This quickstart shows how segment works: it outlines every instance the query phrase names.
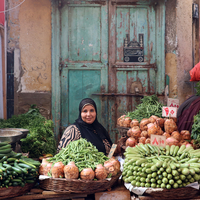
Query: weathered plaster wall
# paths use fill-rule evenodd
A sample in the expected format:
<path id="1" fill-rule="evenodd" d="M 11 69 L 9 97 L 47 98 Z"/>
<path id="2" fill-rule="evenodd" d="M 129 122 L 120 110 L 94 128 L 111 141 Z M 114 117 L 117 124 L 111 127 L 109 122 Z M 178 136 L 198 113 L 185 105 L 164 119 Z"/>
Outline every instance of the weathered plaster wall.
<path id="1" fill-rule="evenodd" d="M 20 48 L 21 60 L 21 66 L 23 71 L 21 79 L 21 83 L 19 86 L 18 91 L 24 92 L 47 91 L 51 91 L 51 4 L 50 0 L 27 0 L 20 6 L 9 13 L 9 19 L 8 23 L 9 27 L 9 40 L 8 47 L 12 50 L 16 48 Z M 19 4 L 21 1 L 11 0 L 13 1 L 9 1 L 9 9 Z"/>
<path id="2" fill-rule="evenodd" d="M 17 114 L 28 109 L 30 101 L 28 102 L 23 98 L 19 95 L 26 93 L 27 99 L 35 99 L 35 105 L 38 104 L 42 98 L 44 103 L 40 106 L 40 110 L 45 110 L 44 113 L 48 113 L 50 116 L 51 104 L 45 105 L 45 100 L 50 103 L 51 96 L 48 94 L 51 93 L 51 0 L 27 0 L 23 2 L 22 0 L 7 0 L 7 9 L 8 9 L 12 9 L 9 13 L 7 13 L 8 25 L 8 51 L 15 51 L 15 86 L 15 114 Z M 20 4 L 21 2 L 22 4 L 14 9 L 13 8 Z M 34 98 L 36 93 L 38 93 L 37 98 Z M 31 101 L 32 105 L 34 101 Z"/>
<path id="3" fill-rule="evenodd" d="M 165 34 L 166 50 L 165 60 L 166 66 L 166 73 L 170 78 L 169 93 L 169 97 L 174 98 L 178 98 L 181 105 L 185 101 L 188 96 L 192 94 L 193 90 L 193 85 L 189 82 L 190 78 L 189 72 L 193 65 L 193 57 L 192 53 L 193 47 L 192 43 L 193 41 L 192 36 L 193 32 L 192 27 L 192 6 L 193 0 L 167 0 L 166 3 L 166 36 Z"/>
<path id="4" fill-rule="evenodd" d="M 180 103 L 182 103 L 186 100 L 187 96 L 191 95 L 192 93 L 192 84 L 186 82 L 190 80 L 189 72 L 193 66 L 192 45 L 192 6 L 193 0 L 177 0 L 177 8 L 176 6 L 177 14 L 177 25 L 176 29 L 177 35 L 177 44 L 178 42 L 177 53 L 178 58 L 177 61 L 177 75 L 178 73 L 177 80 L 177 92 Z"/>
<path id="5" fill-rule="evenodd" d="M 165 33 L 165 46 L 166 50 L 165 61 L 165 69 L 166 75 L 168 75 L 170 79 L 169 86 L 169 97 L 172 98 L 177 98 L 177 46 L 176 27 L 176 4 L 176 0 L 169 0 L 167 1 L 166 2 L 166 14 Z"/>

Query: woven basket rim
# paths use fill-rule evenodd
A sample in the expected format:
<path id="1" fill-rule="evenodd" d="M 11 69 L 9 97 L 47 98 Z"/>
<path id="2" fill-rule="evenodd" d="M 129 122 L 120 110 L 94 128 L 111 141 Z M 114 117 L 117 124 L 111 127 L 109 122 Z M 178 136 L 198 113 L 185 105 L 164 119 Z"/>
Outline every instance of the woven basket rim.
<path id="1" fill-rule="evenodd" d="M 86 180 L 76 179 L 56 178 L 49 178 L 41 180 L 39 180 L 40 182 L 39 186 L 43 189 L 57 192 L 74 193 L 81 193 L 90 194 L 96 192 L 105 190 L 111 188 L 112 186 L 117 180 L 121 176 L 122 172 L 120 172 L 115 176 L 111 177 L 111 179 L 110 180 L 106 179 L 102 180 Z"/>
<path id="2" fill-rule="evenodd" d="M 159 188 L 149 188 L 144 192 L 147 194 L 157 199 L 163 200 L 172 199 L 188 199 L 193 197 L 197 194 L 199 190 L 195 188 L 191 187 L 182 187 L 180 188 L 165 189 Z"/>
<path id="3" fill-rule="evenodd" d="M 30 190 L 35 184 L 36 183 L 26 183 L 24 187 L 18 186 L 9 186 L 8 188 L 4 187 L 0 188 L 0 199 L 7 199 L 13 197 L 19 196 L 24 194 Z M 4 192 L 4 191 L 8 192 L 9 191 L 11 192 L 5 195 Z"/>

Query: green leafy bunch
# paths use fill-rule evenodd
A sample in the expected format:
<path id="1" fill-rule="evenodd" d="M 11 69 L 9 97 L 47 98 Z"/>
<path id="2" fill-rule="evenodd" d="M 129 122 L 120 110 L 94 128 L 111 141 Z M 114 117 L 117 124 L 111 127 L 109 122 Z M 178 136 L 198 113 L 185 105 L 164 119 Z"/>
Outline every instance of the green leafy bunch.
<path id="1" fill-rule="evenodd" d="M 56 152 L 56 143 L 53 130 L 53 122 L 52 120 L 48 120 L 40 114 L 39 109 L 35 107 L 37 106 L 35 105 L 31 105 L 31 107 L 27 113 L 18 115 L 18 116 L 13 115 L 12 117 L 6 120 L 0 120 L 0 128 L 22 128 L 30 130 L 26 137 L 21 139 L 21 148 L 23 153 L 28 153 L 29 151 L 29 156 L 33 158 L 37 158 L 44 154 L 48 154 L 49 153 L 54 155 Z"/>
<path id="2" fill-rule="evenodd" d="M 140 122 L 143 118 L 148 118 L 153 115 L 155 115 L 159 117 L 162 117 L 162 111 L 163 103 L 162 105 L 159 101 L 159 99 L 156 95 L 152 95 L 150 96 L 143 96 L 145 97 L 141 99 L 141 103 L 137 106 L 135 110 L 131 112 L 127 112 L 129 113 L 125 116 L 132 118 L 130 119 L 136 119 Z"/>
<path id="3" fill-rule="evenodd" d="M 195 90 L 196 88 L 196 96 L 200 96 L 200 83 L 199 81 L 196 85 Z"/>
<path id="4" fill-rule="evenodd" d="M 191 136 L 195 141 L 196 139 L 199 144 L 200 142 L 200 110 L 197 115 L 194 116 L 194 120 L 191 131 Z"/>

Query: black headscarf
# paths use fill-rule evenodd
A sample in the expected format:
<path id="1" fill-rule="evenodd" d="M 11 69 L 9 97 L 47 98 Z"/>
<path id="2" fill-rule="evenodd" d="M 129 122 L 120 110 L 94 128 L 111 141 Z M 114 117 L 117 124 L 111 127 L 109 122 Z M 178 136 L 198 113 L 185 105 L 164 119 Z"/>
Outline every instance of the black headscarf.
<path id="1" fill-rule="evenodd" d="M 106 153 L 105 145 L 103 144 L 103 140 L 106 139 L 112 146 L 112 142 L 108 133 L 104 127 L 98 122 L 97 117 L 96 117 L 95 121 L 91 124 L 89 124 L 83 121 L 81 117 L 81 112 L 84 106 L 88 105 L 92 105 L 95 109 L 97 115 L 97 111 L 96 104 L 93 100 L 89 98 L 86 98 L 82 100 L 79 105 L 79 115 L 78 119 L 74 123 L 80 131 L 81 133 L 81 137 L 87 139 L 87 141 L 91 142 L 98 150 L 99 151 L 104 153 L 105 155 Z"/>

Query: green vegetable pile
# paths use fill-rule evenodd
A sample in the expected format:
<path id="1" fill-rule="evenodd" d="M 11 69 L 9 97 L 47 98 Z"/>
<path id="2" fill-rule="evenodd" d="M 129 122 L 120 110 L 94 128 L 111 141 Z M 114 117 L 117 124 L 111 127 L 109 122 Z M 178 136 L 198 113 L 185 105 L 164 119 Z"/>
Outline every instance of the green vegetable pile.
<path id="1" fill-rule="evenodd" d="M 0 145 L 0 188 L 4 187 L 15 186 L 19 186 L 24 187 L 26 183 L 36 183 L 36 181 L 38 177 L 38 170 L 41 163 L 30 158 L 28 158 L 24 156 L 20 153 L 15 153 L 17 152 L 12 151 L 11 145 L 5 142 L 1 142 Z"/>
<path id="2" fill-rule="evenodd" d="M 141 101 L 142 103 L 138 105 L 134 111 L 128 113 L 126 116 L 131 118 L 132 119 L 136 119 L 140 122 L 143 118 L 148 118 L 153 115 L 155 115 L 159 117 L 162 117 L 162 108 L 163 106 L 159 101 L 158 97 L 155 95 L 151 95 L 153 96 L 144 96 L 143 100 L 142 98 Z"/>
<path id="3" fill-rule="evenodd" d="M 76 166 L 79 168 L 79 172 L 80 172 L 85 168 L 91 168 L 94 170 L 98 164 L 102 164 L 103 165 L 105 161 L 109 160 L 109 158 L 105 156 L 103 152 L 99 152 L 95 146 L 90 142 L 83 138 L 78 139 L 80 140 L 76 140 L 69 143 L 66 147 L 61 149 L 59 153 L 55 155 L 55 156 L 48 159 L 48 162 L 54 162 L 52 163 L 60 162 L 60 161 L 65 165 L 67 165 L 69 162 L 74 161 Z"/>
<path id="4" fill-rule="evenodd" d="M 195 140 L 194 143 L 197 147 L 198 149 L 200 146 L 199 147 L 200 143 L 200 111 L 198 114 L 194 116 L 194 122 L 192 126 L 191 133 L 191 138 Z"/>
<path id="5" fill-rule="evenodd" d="M 200 83 L 199 81 L 196 85 L 195 90 L 196 88 L 196 96 L 200 96 Z"/>
<path id="6" fill-rule="evenodd" d="M 186 148 L 184 144 L 181 147 L 173 145 L 171 147 L 167 144 L 165 148 L 153 146 L 149 144 L 140 144 L 139 146 L 137 145 L 134 147 L 127 147 L 125 153 L 125 161 L 123 167 L 124 168 L 122 173 L 123 179 L 126 183 L 131 183 L 131 185 L 139 187 L 165 188 L 169 189 L 174 188 L 184 187 L 189 184 L 200 180 L 200 149 L 194 150 L 192 146 Z"/>
<path id="7" fill-rule="evenodd" d="M 41 155 L 45 154 L 49 154 L 49 153 L 54 155 L 56 152 L 56 143 L 53 131 L 53 122 L 52 120 L 48 120 L 40 114 L 39 109 L 35 107 L 37 106 L 33 104 L 27 113 L 16 116 L 15 115 L 10 118 L 6 120 L 0 119 L 0 128 L 20 128 L 29 129 L 29 132 L 26 138 L 21 139 L 21 148 L 23 153 L 28 153 L 29 151 L 29 157 L 35 158 L 39 158 Z"/>

